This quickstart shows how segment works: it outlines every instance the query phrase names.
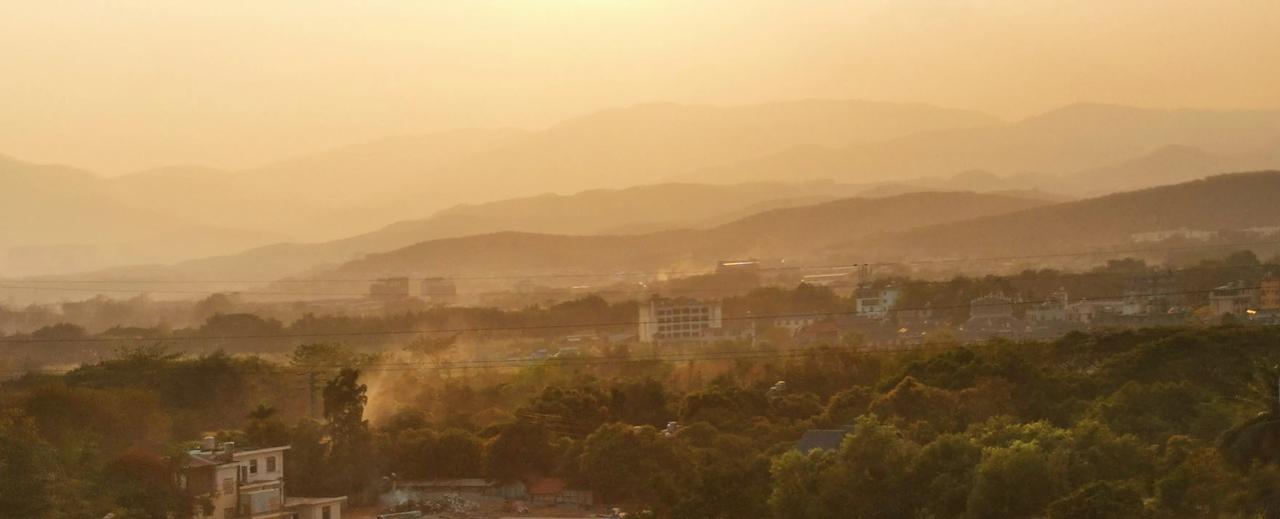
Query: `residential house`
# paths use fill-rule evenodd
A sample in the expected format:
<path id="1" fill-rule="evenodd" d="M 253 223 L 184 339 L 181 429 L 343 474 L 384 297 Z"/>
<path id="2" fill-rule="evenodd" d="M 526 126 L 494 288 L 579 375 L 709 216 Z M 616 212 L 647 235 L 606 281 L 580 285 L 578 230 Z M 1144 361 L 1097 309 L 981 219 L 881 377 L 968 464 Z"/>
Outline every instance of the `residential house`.
<path id="1" fill-rule="evenodd" d="M 184 489 L 191 495 L 212 505 L 211 513 L 206 515 L 202 506 L 193 511 L 192 519 L 341 519 L 342 507 L 346 500 L 346 496 L 298 498 L 286 496 L 284 480 L 284 454 L 290 446 L 279 446 L 259 448 L 239 448 L 231 442 L 219 444 L 211 437 L 206 437 L 199 448 L 188 452 L 186 463 L 179 479 Z"/>

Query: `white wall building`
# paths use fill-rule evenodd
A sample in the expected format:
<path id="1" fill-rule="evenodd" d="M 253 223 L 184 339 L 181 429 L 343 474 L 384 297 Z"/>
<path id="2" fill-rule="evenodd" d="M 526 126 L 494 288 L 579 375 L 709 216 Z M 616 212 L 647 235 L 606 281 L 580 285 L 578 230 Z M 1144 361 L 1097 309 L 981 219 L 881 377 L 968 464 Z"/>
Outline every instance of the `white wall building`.
<path id="1" fill-rule="evenodd" d="M 900 295 L 900 289 L 892 286 L 882 287 L 878 289 L 867 286 L 856 288 L 854 292 L 856 314 L 861 317 L 875 318 L 877 319 L 886 317 L 891 310 L 896 306 Z"/>
<path id="2" fill-rule="evenodd" d="M 719 302 L 705 302 L 683 298 L 675 299 L 655 297 L 639 304 L 639 338 L 641 342 L 648 343 L 670 341 L 697 341 L 705 339 L 712 333 L 722 327 L 722 308 Z"/>
<path id="3" fill-rule="evenodd" d="M 193 512 L 192 519 L 340 519 L 346 496 L 317 498 L 291 498 L 286 496 L 284 476 L 284 453 L 291 447 L 283 446 L 238 450 L 233 443 L 216 444 L 212 437 L 206 437 L 200 448 L 190 451 L 181 479 L 186 491 L 195 497 L 207 497 L 212 506 L 211 513 L 206 514 L 200 505 Z"/>

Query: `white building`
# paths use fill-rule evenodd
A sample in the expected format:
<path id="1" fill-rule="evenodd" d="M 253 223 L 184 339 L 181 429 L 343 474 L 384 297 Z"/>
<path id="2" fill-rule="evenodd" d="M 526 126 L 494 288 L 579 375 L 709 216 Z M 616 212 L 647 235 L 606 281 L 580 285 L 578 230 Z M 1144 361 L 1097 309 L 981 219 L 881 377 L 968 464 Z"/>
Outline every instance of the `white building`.
<path id="1" fill-rule="evenodd" d="M 858 316 L 878 319 L 886 317 L 891 310 L 896 306 L 900 295 L 900 290 L 892 286 L 887 286 L 877 289 L 866 286 L 855 288 L 854 295 L 856 305 L 855 309 Z"/>
<path id="2" fill-rule="evenodd" d="M 641 342 L 648 343 L 670 341 L 697 341 L 706 339 L 713 331 L 722 328 L 722 308 L 719 302 L 705 302 L 684 298 L 675 299 L 656 297 L 639 304 L 639 338 Z"/>
<path id="3" fill-rule="evenodd" d="M 814 324 L 827 317 L 815 315 L 796 315 L 794 316 L 779 317 L 774 320 L 774 326 L 788 330 L 791 336 L 795 336 L 799 331 Z"/>
<path id="4" fill-rule="evenodd" d="M 191 519 L 340 519 L 346 496 L 317 498 L 291 498 L 286 496 L 284 475 L 284 453 L 291 447 L 283 446 L 238 450 L 233 443 L 216 444 L 212 437 L 206 437 L 199 449 L 189 451 L 186 465 L 183 469 L 181 481 L 187 492 L 198 498 L 207 498 L 213 509 L 208 515 L 198 503 Z"/>

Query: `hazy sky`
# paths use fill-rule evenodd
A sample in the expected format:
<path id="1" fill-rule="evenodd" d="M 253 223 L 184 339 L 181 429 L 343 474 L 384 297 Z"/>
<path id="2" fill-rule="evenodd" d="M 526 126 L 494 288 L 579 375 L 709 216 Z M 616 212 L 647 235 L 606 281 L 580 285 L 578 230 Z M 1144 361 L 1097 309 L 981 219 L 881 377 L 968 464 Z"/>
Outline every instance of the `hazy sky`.
<path id="1" fill-rule="evenodd" d="M 176 163 L 242 168 L 301 152 L 394 134 L 476 126 L 538 126 L 602 107 L 643 102 L 736 103 L 817 97 L 929 102 L 1017 117 L 1073 101 L 1102 101 L 1159 107 L 1280 107 L 1280 2 L 1273 0 L 672 0 L 331 0 L 107 1 L 7 0 L 0 3 L 0 153 L 31 160 L 68 163 L 112 174 Z"/>

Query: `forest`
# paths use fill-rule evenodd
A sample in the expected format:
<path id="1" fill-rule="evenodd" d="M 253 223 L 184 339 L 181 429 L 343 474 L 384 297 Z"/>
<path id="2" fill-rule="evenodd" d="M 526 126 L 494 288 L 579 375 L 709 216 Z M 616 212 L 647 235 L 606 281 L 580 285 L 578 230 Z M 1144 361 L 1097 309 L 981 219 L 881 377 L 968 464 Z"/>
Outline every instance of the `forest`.
<path id="1" fill-rule="evenodd" d="M 603 362 L 554 359 L 523 367 L 446 370 L 428 362 L 403 365 L 335 343 L 300 344 L 285 363 L 221 352 L 191 357 L 152 347 L 130 348 L 63 374 L 27 374 L 0 387 L 0 517 L 29 518 L 160 518 L 199 506 L 174 485 L 184 450 L 206 433 L 244 445 L 291 444 L 284 469 L 292 494 L 349 496 L 353 505 L 371 505 L 391 479 L 481 477 L 504 481 L 536 474 L 556 476 L 595 492 L 598 502 L 643 511 L 652 517 L 772 517 L 781 518 L 890 517 L 985 518 L 1274 517 L 1280 500 L 1280 422 L 1277 389 L 1280 330 L 1270 327 L 1221 326 L 1209 328 L 1161 328 L 1073 333 L 1054 341 L 927 344 L 910 350 L 871 353 L 820 344 L 799 355 L 754 356 L 732 360 Z M 810 429 L 846 430 L 840 447 L 799 453 L 796 442 Z M 445 345 L 418 342 L 423 350 Z"/>

